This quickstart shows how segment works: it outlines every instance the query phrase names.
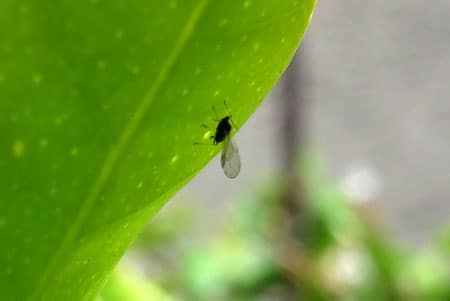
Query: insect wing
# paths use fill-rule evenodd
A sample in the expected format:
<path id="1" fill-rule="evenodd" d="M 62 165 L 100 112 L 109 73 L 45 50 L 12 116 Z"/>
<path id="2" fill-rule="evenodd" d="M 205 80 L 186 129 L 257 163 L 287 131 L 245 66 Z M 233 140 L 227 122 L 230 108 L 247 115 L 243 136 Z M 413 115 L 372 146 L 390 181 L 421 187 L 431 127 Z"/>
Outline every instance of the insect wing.
<path id="1" fill-rule="evenodd" d="M 240 172 L 241 164 L 238 148 L 234 143 L 230 136 L 227 136 L 223 143 L 223 150 L 221 156 L 221 165 L 225 175 L 230 178 L 236 178 Z"/>

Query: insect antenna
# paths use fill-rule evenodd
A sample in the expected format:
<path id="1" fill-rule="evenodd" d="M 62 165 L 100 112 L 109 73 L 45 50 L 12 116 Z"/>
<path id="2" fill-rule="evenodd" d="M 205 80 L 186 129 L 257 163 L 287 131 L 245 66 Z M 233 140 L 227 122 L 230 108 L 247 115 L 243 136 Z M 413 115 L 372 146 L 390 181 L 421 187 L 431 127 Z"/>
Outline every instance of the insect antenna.
<path id="1" fill-rule="evenodd" d="M 224 99 L 224 105 L 226 108 L 229 114 L 230 119 L 229 119 L 233 128 L 237 129 L 237 127 L 233 120 L 230 107 L 228 104 L 226 99 Z"/>
<path id="2" fill-rule="evenodd" d="M 195 142 L 191 145 L 196 146 L 212 146 L 212 144 L 210 143 L 199 142 Z"/>
<path id="3" fill-rule="evenodd" d="M 213 121 L 218 122 L 220 121 L 219 117 L 217 116 L 219 116 L 216 109 L 214 105 L 211 105 L 211 108 L 215 116 L 215 119 L 211 118 Z"/>

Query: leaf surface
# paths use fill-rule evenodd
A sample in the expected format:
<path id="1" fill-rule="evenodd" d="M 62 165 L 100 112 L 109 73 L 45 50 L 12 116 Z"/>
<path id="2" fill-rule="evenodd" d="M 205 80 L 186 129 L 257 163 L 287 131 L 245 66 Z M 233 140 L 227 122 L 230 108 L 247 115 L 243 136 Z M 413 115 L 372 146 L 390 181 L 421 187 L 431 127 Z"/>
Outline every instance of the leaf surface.
<path id="1" fill-rule="evenodd" d="M 241 127 L 285 69 L 297 47 L 311 15 L 315 0 L 199 1 L 97 0 L 60 1 L 38 0 L 31 1 L 1 0 L 0 5 L 0 243 L 0 300 L 92 300 L 117 262 L 145 223 L 173 194 L 187 182 L 219 151 L 218 147 L 194 147 L 193 142 L 208 142 L 212 133 L 200 126 L 205 123 L 214 128 L 216 124 L 211 120 L 231 113 L 235 124 Z M 211 106 L 216 108 L 219 117 L 214 116 Z M 225 98 L 230 110 L 222 104 Z"/>

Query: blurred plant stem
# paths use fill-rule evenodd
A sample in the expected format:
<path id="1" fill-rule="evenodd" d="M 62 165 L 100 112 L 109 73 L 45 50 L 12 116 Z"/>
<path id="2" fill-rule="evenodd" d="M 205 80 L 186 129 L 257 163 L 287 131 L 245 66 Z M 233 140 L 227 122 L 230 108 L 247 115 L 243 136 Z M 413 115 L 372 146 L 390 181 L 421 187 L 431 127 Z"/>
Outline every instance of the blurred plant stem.
<path id="1" fill-rule="evenodd" d="M 283 79 L 281 103 L 282 109 L 281 121 L 282 127 L 280 136 L 282 140 L 280 144 L 282 148 L 282 184 L 285 190 L 281 198 L 279 214 L 276 227 L 277 231 L 278 247 L 276 254 L 277 260 L 288 281 L 291 292 L 291 300 L 297 300 L 300 298 L 299 294 L 298 283 L 304 274 L 299 276 L 299 272 L 308 270 L 307 257 L 300 249 L 301 238 L 295 233 L 294 229 L 298 228 L 305 210 L 305 195 L 302 186 L 302 180 L 297 171 L 297 165 L 298 154 L 302 152 L 302 148 L 305 141 L 305 111 L 306 97 L 304 79 L 305 74 L 303 57 L 298 51 L 285 74 Z"/>

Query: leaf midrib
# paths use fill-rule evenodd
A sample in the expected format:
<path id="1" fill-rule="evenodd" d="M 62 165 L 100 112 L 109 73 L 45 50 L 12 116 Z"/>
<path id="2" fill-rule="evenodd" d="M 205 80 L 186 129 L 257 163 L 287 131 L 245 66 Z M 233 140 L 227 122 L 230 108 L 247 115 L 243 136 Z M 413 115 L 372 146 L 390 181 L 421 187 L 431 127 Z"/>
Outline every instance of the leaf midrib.
<path id="1" fill-rule="evenodd" d="M 99 194 L 108 180 L 121 155 L 125 149 L 142 120 L 150 108 L 156 95 L 168 77 L 179 57 L 192 35 L 210 0 L 200 0 L 194 8 L 182 30 L 172 51 L 163 65 L 159 74 L 153 84 L 143 98 L 134 114 L 120 136 L 116 145 L 109 153 L 101 169 L 98 177 L 91 188 L 72 227 L 70 227 L 68 232 L 58 249 L 50 260 L 40 279 L 28 300 L 38 300 L 50 279 L 51 275 L 55 275 L 55 269 L 61 265 L 60 262 L 64 260 L 64 255 L 74 242 L 74 240 L 82 227 L 91 210 L 94 206 Z"/>

